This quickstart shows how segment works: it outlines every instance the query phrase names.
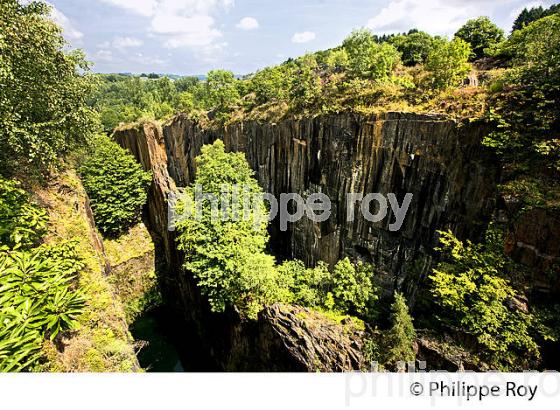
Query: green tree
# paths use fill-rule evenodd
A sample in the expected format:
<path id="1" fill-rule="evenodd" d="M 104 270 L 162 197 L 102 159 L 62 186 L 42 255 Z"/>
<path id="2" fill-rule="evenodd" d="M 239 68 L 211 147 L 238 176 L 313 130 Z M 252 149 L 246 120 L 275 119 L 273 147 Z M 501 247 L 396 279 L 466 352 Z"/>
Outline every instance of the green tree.
<path id="1" fill-rule="evenodd" d="M 543 6 L 533 7 L 529 9 L 524 8 L 514 22 L 512 32 L 522 29 L 531 23 L 540 19 L 554 14 L 560 12 L 560 4 L 555 4 L 557 5 L 553 5 L 547 9 L 543 9 Z"/>
<path id="2" fill-rule="evenodd" d="M 195 88 L 199 86 L 200 82 L 199 78 L 190 76 L 191 77 L 187 76 L 188 77 L 182 77 L 176 80 L 174 83 L 177 92 L 193 92 Z"/>
<path id="3" fill-rule="evenodd" d="M 307 54 L 296 61 L 296 66 L 292 72 L 291 81 L 290 97 L 294 108 L 300 110 L 311 107 L 316 106 L 319 102 L 322 92 L 322 81 L 319 72 L 319 67 L 315 57 L 311 54 Z"/>
<path id="4" fill-rule="evenodd" d="M 328 67 L 334 70 L 346 70 L 349 66 L 349 57 L 347 51 L 343 48 L 338 48 L 340 49 L 331 50 L 327 55 L 325 59 L 325 63 L 326 63 Z"/>
<path id="5" fill-rule="evenodd" d="M 225 120 L 230 112 L 240 103 L 240 96 L 236 84 L 237 80 L 232 72 L 224 70 L 213 70 L 208 73 L 206 82 L 204 99 L 207 109 L 213 109 L 216 111 L 218 119 Z"/>
<path id="6" fill-rule="evenodd" d="M 372 281 L 373 273 L 371 267 L 360 262 L 356 265 L 352 264 L 347 257 L 336 264 L 331 278 L 332 290 L 335 306 L 339 310 L 347 313 L 356 314 L 362 317 L 372 317 L 373 302 L 378 298 Z"/>
<path id="7" fill-rule="evenodd" d="M 337 311 L 341 313 L 356 315 L 367 320 L 372 319 L 375 314 L 373 305 L 377 298 L 377 290 L 372 283 L 373 273 L 371 266 L 361 263 L 353 264 L 346 258 L 337 262 L 331 274 L 326 263 L 320 262 L 313 268 L 306 268 L 302 261 L 295 260 L 287 261 L 278 267 L 280 274 L 280 282 L 286 284 L 289 290 L 288 302 L 304 306 Z"/>
<path id="8" fill-rule="evenodd" d="M 443 89 L 460 85 L 472 68 L 468 62 L 471 51 L 470 45 L 463 40 L 457 38 L 451 41 L 439 38 L 434 40 L 433 45 L 426 59 L 425 67 L 428 72 L 428 81 L 430 86 L 436 89 Z"/>
<path id="9" fill-rule="evenodd" d="M 404 34 L 396 36 L 390 39 L 389 42 L 391 44 L 401 53 L 403 64 L 407 66 L 414 66 L 418 64 L 423 64 L 427 57 L 432 46 L 433 39 L 434 38 L 427 33 L 420 31 L 412 31 L 408 34 Z"/>
<path id="10" fill-rule="evenodd" d="M 560 130 L 560 53 L 560 14 L 555 14 L 532 23 L 520 30 L 515 31 L 501 48 L 501 54 L 510 58 L 513 67 L 499 80 L 497 91 L 493 97 L 492 110 L 489 117 L 498 124 L 498 129 L 486 138 L 484 143 L 496 149 L 506 162 L 520 164 L 527 169 L 536 170 L 541 167 L 559 171 L 560 159 L 560 146 L 558 142 L 558 134 Z"/>
<path id="11" fill-rule="evenodd" d="M 287 74 L 285 68 L 281 66 L 271 67 L 258 71 L 250 80 L 249 91 L 255 93 L 256 103 L 260 105 L 268 102 L 285 100 L 287 98 L 288 84 Z"/>
<path id="12" fill-rule="evenodd" d="M 441 309 L 439 317 L 444 323 L 461 329 L 474 336 L 482 348 L 480 355 L 491 364 L 501 369 L 522 368 L 520 359 L 534 359 L 539 357 L 538 347 L 531 335 L 533 318 L 531 314 L 511 307 L 511 301 L 516 298 L 517 293 L 506 278 L 510 262 L 503 254 L 503 244 L 500 231 L 490 229 L 487 234 L 485 243 L 481 245 L 460 242 L 451 232 L 441 232 L 440 243 L 444 261 L 439 264 L 430 277 L 432 294 L 437 304 Z"/>
<path id="13" fill-rule="evenodd" d="M 88 67 L 81 52 L 75 51 L 65 52 L 66 44 L 61 34 L 61 29 L 49 19 L 50 8 L 43 3 L 34 2 L 24 5 L 15 0 L 3 0 L 0 9 L 0 127 L 0 169 L 5 173 L 18 164 L 22 169 L 30 164 L 43 170 L 54 163 L 58 156 L 67 152 L 73 145 L 82 144 L 91 136 L 98 124 L 96 115 L 85 103 L 92 90 L 93 84 L 87 73 Z"/>
<path id="14" fill-rule="evenodd" d="M 473 54 L 474 59 L 479 59 L 486 56 L 485 50 L 490 49 L 494 47 L 504 40 L 504 32 L 487 17 L 480 17 L 475 19 L 471 19 L 456 32 L 455 37 L 461 39 L 470 44 Z"/>
<path id="15" fill-rule="evenodd" d="M 117 236 L 139 221 L 142 209 L 147 199 L 147 189 L 151 181 L 151 174 L 143 171 L 141 165 L 136 162 L 135 158 L 117 144 L 104 136 L 98 138 L 95 142 L 93 152 L 80 168 L 84 187 L 89 196 L 97 225 L 101 232 L 108 236 Z"/>
<path id="16" fill-rule="evenodd" d="M 282 283 L 286 284 L 289 290 L 289 296 L 287 301 L 294 304 L 314 308 L 331 309 L 335 306 L 331 291 L 332 286 L 331 277 L 328 267 L 325 263 L 319 262 L 315 268 L 306 268 L 303 262 L 298 260 L 289 260 L 280 265 L 278 269 Z"/>
<path id="17" fill-rule="evenodd" d="M 273 257 L 264 253 L 268 240 L 266 209 L 262 199 L 251 209 L 243 209 L 238 218 L 234 217 L 235 210 L 232 202 L 235 186 L 239 187 L 238 198 L 241 205 L 246 199 L 252 202 L 254 197 L 263 193 L 242 153 L 226 153 L 222 141 L 218 140 L 212 145 L 203 146 L 201 155 L 196 159 L 197 173 L 194 185 L 199 187 L 205 195 L 214 194 L 223 206 L 223 199 L 227 197 L 227 206 L 221 208 L 218 215 L 213 212 L 211 204 L 196 197 L 194 186 L 188 189 L 176 209 L 180 218 L 176 225 L 178 232 L 178 247 L 185 252 L 184 269 L 193 274 L 203 294 L 208 297 L 212 311 L 221 312 L 228 306 L 236 306 L 246 317 L 255 318 L 264 304 L 281 299 L 278 293 L 281 287 L 278 281 L 278 275 Z M 224 212 L 228 217 L 222 218 Z"/>
<path id="18" fill-rule="evenodd" d="M 415 361 L 415 355 L 413 346 L 416 336 L 416 332 L 413 325 L 413 320 L 411 316 L 405 299 L 403 295 L 399 293 L 394 293 L 394 301 L 391 307 L 391 311 L 390 320 L 392 325 L 385 335 L 385 340 L 386 352 L 385 363 L 393 365 L 400 361 L 405 362 Z"/>
<path id="19" fill-rule="evenodd" d="M 387 43 L 378 44 L 370 31 L 366 29 L 362 29 L 353 32 L 349 37 L 344 40 L 343 46 L 348 54 L 350 71 L 354 76 L 369 78 L 375 80 L 381 80 L 387 78 L 392 72 L 400 61 L 400 54 L 393 46 Z"/>
<path id="20" fill-rule="evenodd" d="M 177 109 L 183 112 L 188 112 L 192 111 L 195 107 L 194 95 L 191 93 L 186 91 L 184 92 L 180 92 L 178 96 Z"/>

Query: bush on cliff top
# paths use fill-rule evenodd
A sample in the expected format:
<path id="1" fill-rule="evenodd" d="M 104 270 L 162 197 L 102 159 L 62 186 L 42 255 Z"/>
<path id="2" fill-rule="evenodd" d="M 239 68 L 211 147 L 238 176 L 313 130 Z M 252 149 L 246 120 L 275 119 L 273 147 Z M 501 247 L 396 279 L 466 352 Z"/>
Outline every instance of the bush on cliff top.
<path id="1" fill-rule="evenodd" d="M 80 168 L 80 172 L 83 180 L 84 187 L 89 196 L 96 223 L 100 231 L 106 236 L 117 236 L 139 221 L 142 209 L 147 199 L 147 189 L 151 181 L 151 174 L 144 171 L 139 163 L 125 150 L 106 137 L 100 137 L 96 140 L 93 152 Z"/>

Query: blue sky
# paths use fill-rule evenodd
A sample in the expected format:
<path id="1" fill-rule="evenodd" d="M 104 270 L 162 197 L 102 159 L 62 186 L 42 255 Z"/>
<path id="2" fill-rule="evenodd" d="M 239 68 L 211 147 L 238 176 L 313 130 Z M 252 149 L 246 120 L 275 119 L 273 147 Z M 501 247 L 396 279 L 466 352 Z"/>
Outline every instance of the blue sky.
<path id="1" fill-rule="evenodd" d="M 64 29 L 65 36 L 73 47 L 84 49 L 96 72 L 152 72 L 182 74 L 203 74 L 214 68 L 230 69 L 237 74 L 246 74 L 266 66 L 279 63 L 290 57 L 339 45 L 354 28 L 368 27 L 377 33 L 403 32 L 415 27 L 434 34 L 451 35 L 469 18 L 486 15 L 508 32 L 515 17 L 524 6 L 550 5 L 554 1 L 499 0 L 285 0 L 48 0 L 54 8 L 53 17 Z"/>

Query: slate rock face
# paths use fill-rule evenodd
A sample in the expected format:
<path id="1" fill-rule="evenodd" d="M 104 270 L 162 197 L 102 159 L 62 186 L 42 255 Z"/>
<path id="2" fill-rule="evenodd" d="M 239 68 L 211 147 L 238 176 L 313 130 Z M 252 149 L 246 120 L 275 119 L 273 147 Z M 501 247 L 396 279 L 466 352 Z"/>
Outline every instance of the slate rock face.
<path id="1" fill-rule="evenodd" d="M 163 126 L 148 123 L 116 130 L 114 137 L 120 145 L 130 150 L 153 176 L 146 213 L 147 224 L 154 239 L 162 275 L 161 280 L 169 302 L 175 303 L 220 370 L 273 370 L 340 371 L 360 368 L 362 359 L 359 352 L 363 335 L 345 332 L 345 339 L 337 339 L 339 330 L 327 319 L 294 312 L 295 307 L 269 307 L 262 312 L 258 322 L 243 322 L 233 313 L 218 315 L 210 313 L 207 301 L 201 296 L 191 275 L 181 269 L 182 258 L 175 245 L 175 234 L 167 229 L 167 196 L 177 188 L 192 183 L 196 172 L 195 159 L 203 145 L 222 138 L 227 150 L 244 152 L 262 188 L 278 197 L 282 193 L 296 193 L 304 196 L 321 191 L 328 195 L 333 205 L 331 218 L 323 223 L 314 223 L 305 218 L 289 227 L 288 232 L 280 232 L 277 219 L 272 224 L 271 233 L 274 250 L 287 257 L 299 258 L 312 265 L 322 260 L 332 265 L 344 255 L 374 263 L 383 272 L 380 277 L 386 292 L 391 293 L 396 288 L 403 290 L 412 298 L 418 285 L 430 269 L 434 255 L 432 249 L 437 243 L 437 230 L 451 229 L 461 238 L 479 238 L 494 211 L 497 194 L 498 163 L 479 143 L 486 130 L 477 125 L 460 125 L 443 117 L 400 113 L 387 113 L 365 117 L 353 114 L 341 114 L 272 123 L 245 122 L 232 124 L 222 129 L 203 129 L 183 115 L 179 115 Z M 377 223 L 367 222 L 358 211 L 353 221 L 347 220 L 347 196 L 350 192 L 395 194 L 400 203 L 407 192 L 414 195 L 402 228 L 397 232 L 391 232 L 388 225 L 395 221 L 393 215 Z"/>
<path id="2" fill-rule="evenodd" d="M 194 158 L 200 153 L 201 146 L 222 138 L 228 150 L 244 152 L 263 189 L 279 198 L 281 193 L 297 193 L 304 197 L 319 192 L 327 194 L 332 202 L 332 216 L 324 223 L 314 223 L 305 218 L 289 226 L 288 232 L 280 232 L 278 219 L 272 223 L 272 242 L 279 254 L 303 260 L 311 266 L 321 260 L 332 265 L 345 255 L 375 263 L 387 274 L 387 291 L 405 286 L 413 293 L 414 285 L 429 269 L 437 239 L 437 230 L 450 229 L 461 238 L 479 238 L 495 208 L 499 175 L 496 161 L 480 143 L 485 131 L 482 126 L 458 124 L 443 117 L 400 113 L 388 113 L 367 117 L 350 114 L 331 115 L 299 120 L 286 120 L 279 123 L 259 123 L 254 121 L 234 124 L 218 130 L 203 130 L 183 115 L 175 118 L 162 129 L 168 156 L 168 173 L 180 187 L 192 183 L 196 170 Z M 396 220 L 391 211 L 385 220 L 375 223 L 366 221 L 361 212 L 356 208 L 354 221 L 348 221 L 348 193 L 368 193 L 395 194 L 400 204 L 408 192 L 414 196 L 402 228 L 397 232 L 391 232 L 388 226 Z"/>

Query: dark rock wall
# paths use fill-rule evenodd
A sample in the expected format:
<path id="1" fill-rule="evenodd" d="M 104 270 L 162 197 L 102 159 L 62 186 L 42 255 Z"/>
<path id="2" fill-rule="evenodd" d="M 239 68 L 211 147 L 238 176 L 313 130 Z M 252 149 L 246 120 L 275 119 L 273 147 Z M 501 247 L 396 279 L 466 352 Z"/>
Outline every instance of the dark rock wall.
<path id="1" fill-rule="evenodd" d="M 366 117 L 349 114 L 333 115 L 297 120 L 286 120 L 276 124 L 251 122 L 233 124 L 222 130 L 204 131 L 184 116 L 178 116 L 163 129 L 168 158 L 168 171 L 178 186 L 185 186 L 192 182 L 196 170 L 194 158 L 200 153 L 201 146 L 223 138 L 227 150 L 244 152 L 262 187 L 277 197 L 282 193 L 297 193 L 303 196 L 318 192 L 326 193 L 332 201 L 333 215 L 324 223 L 313 223 L 306 218 L 290 226 L 288 233 L 280 233 L 278 220 L 272 225 L 272 240 L 278 251 L 286 256 L 301 259 L 311 266 L 320 260 L 333 264 L 346 255 L 371 261 L 390 274 L 385 279 L 387 288 L 402 287 L 408 277 L 414 278 L 404 284 L 411 293 L 418 278 L 428 271 L 433 254 L 432 249 L 437 243 L 437 230 L 450 229 L 460 237 L 477 238 L 483 231 L 495 207 L 498 173 L 496 160 L 479 144 L 485 129 L 475 125 L 458 126 L 454 121 L 435 116 L 395 113 Z M 347 222 L 347 196 L 349 192 L 396 194 L 400 203 L 406 193 L 413 193 L 413 199 L 403 226 L 398 232 L 390 232 L 388 225 L 396 220 L 393 215 L 378 223 L 367 222 L 358 210 L 354 222 Z"/>
<path id="2" fill-rule="evenodd" d="M 462 126 L 440 117 L 397 113 L 366 117 L 349 114 L 332 115 L 299 120 L 286 120 L 277 124 L 252 122 L 234 124 L 219 130 L 204 130 L 181 114 L 162 127 L 150 123 L 116 130 L 114 137 L 120 145 L 130 150 L 153 176 L 146 213 L 147 224 L 154 239 L 157 257 L 165 274 L 160 277 L 169 302 L 177 306 L 217 369 L 239 370 L 332 371 L 359 369 L 363 359 L 359 353 L 362 335 L 342 329 L 317 318 L 302 320 L 302 312 L 295 312 L 286 307 L 267 308 L 260 316 L 258 322 L 242 322 L 233 311 L 222 315 L 210 314 L 208 303 L 200 294 L 193 278 L 181 269 L 181 255 L 176 249 L 174 232 L 169 232 L 167 224 L 167 195 L 178 186 L 186 186 L 193 181 L 196 170 L 195 158 L 204 144 L 223 138 L 227 150 L 244 152 L 264 190 L 277 195 L 292 192 L 305 196 L 315 192 L 325 192 L 333 203 L 333 214 L 327 222 L 316 224 L 305 219 L 289 227 L 288 233 L 279 233 L 277 220 L 272 225 L 272 238 L 276 250 L 285 256 L 299 258 L 311 265 L 321 260 L 332 264 L 345 255 L 373 262 L 385 272 L 380 277 L 388 293 L 398 286 L 412 296 L 417 285 L 430 267 L 438 229 L 451 229 L 461 237 L 476 237 L 481 234 L 495 207 L 497 172 L 497 162 L 479 145 L 484 129 L 473 125 Z M 400 232 L 390 232 L 388 225 L 393 222 L 393 215 L 379 223 L 366 222 L 359 212 L 353 222 L 346 222 L 346 196 L 350 192 L 396 194 L 400 202 L 408 191 L 414 195 L 408 214 Z"/>

